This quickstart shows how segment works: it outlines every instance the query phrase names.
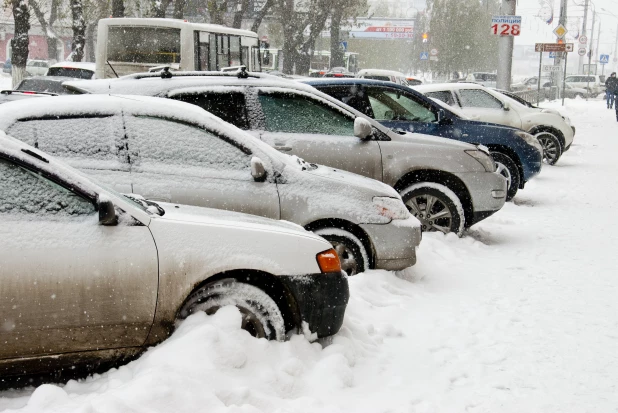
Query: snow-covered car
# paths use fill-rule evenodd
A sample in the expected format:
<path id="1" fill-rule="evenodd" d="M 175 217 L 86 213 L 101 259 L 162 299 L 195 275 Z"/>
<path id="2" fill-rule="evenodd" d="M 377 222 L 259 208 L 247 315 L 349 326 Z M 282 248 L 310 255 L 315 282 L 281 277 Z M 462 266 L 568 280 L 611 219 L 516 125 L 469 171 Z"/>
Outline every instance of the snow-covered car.
<path id="1" fill-rule="evenodd" d="M 468 74 L 464 82 L 470 82 L 478 84 L 483 86 L 490 87 L 496 87 L 497 81 L 497 74 L 495 73 L 475 72 Z"/>
<path id="2" fill-rule="evenodd" d="M 519 128 L 535 136 L 543 147 L 543 156 L 549 165 L 554 165 L 564 152 L 568 150 L 573 142 L 575 131 L 568 118 L 562 116 L 554 110 L 526 106 L 515 100 L 493 89 L 471 84 L 462 83 L 460 84 L 437 84 L 416 86 L 415 89 L 429 97 L 444 100 L 445 92 L 449 93 L 452 105 L 459 108 L 470 117 L 484 121 Z"/>
<path id="3" fill-rule="evenodd" d="M 291 221 L 322 236 L 331 242 L 341 257 L 343 268 L 350 276 L 371 268 L 399 271 L 416 263 L 416 248 L 421 240 L 420 223 L 408 211 L 397 192 L 383 183 L 347 172 L 305 162 L 301 159 L 282 154 L 265 143 L 193 105 L 167 99 L 137 96 L 111 96 L 87 95 L 52 97 L 53 101 L 39 103 L 43 98 L 11 103 L 0 106 L 0 129 L 94 176 L 123 193 L 137 193 L 151 200 L 209 207 L 253 214 L 269 218 Z"/>
<path id="4" fill-rule="evenodd" d="M 605 86 L 599 75 L 572 75 L 565 78 L 565 83 L 576 88 L 584 89 L 589 91 L 592 96 L 595 96 L 601 93 L 605 90 Z"/>
<path id="5" fill-rule="evenodd" d="M 26 78 L 21 81 L 15 89 L 15 91 L 28 92 L 47 93 L 56 95 L 63 94 L 75 94 L 69 89 L 67 89 L 62 86 L 63 82 L 76 79 L 74 78 L 59 76 L 36 76 L 34 77 Z"/>
<path id="6" fill-rule="evenodd" d="M 96 65 L 97 64 L 89 62 L 62 62 L 51 65 L 45 74 L 47 76 L 55 76 L 68 77 L 80 79 L 95 79 Z"/>
<path id="7" fill-rule="evenodd" d="M 39 60 L 33 59 L 27 61 L 26 66 L 26 71 L 29 76 L 42 76 L 46 74 L 48 70 L 49 66 L 49 62 L 46 60 Z"/>
<path id="8" fill-rule="evenodd" d="M 384 182 L 399 192 L 412 214 L 418 218 L 426 231 L 452 232 L 461 235 L 465 229 L 495 213 L 504 205 L 506 197 L 506 179 L 497 172 L 494 162 L 486 148 L 442 138 L 414 133 L 396 133 L 349 106 L 305 84 L 258 73 L 228 74 L 217 72 L 174 72 L 171 77 L 164 73 L 159 75 L 148 73 L 133 75 L 121 78 L 68 83 L 64 86 L 85 92 L 106 94 L 119 93 L 165 97 L 194 104 L 247 131 L 283 153 L 296 155 L 306 160 L 355 173 Z"/>
<path id="9" fill-rule="evenodd" d="M 364 69 L 359 71 L 356 75 L 357 78 L 377 80 L 386 81 L 404 85 L 408 85 L 407 76 L 400 72 L 390 70 L 374 69 Z"/>
<path id="10" fill-rule="evenodd" d="M 163 341 L 180 321 L 199 310 L 211 314 L 226 305 L 237 306 L 242 316 L 242 327 L 255 337 L 284 340 L 287 332 L 312 332 L 320 336 L 330 336 L 340 329 L 349 296 L 347 276 L 342 272 L 337 254 L 327 241 L 293 224 L 238 213 L 172 204 L 158 204 L 119 194 L 43 152 L 0 132 L 0 217 L 1 223 L 0 254 L 0 377 L 4 383 L 12 376 L 74 370 L 78 366 L 120 361 L 137 355 L 147 347 Z"/>

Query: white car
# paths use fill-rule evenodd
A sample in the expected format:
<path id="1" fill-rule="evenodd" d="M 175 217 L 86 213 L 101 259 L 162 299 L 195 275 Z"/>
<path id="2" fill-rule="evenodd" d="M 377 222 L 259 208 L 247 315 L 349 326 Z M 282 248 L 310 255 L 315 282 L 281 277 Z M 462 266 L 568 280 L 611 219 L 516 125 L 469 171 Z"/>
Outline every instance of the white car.
<path id="1" fill-rule="evenodd" d="M 574 138 L 575 128 L 571 126 L 569 118 L 561 115 L 555 110 L 527 106 L 495 90 L 478 85 L 463 83 L 451 84 L 449 83 L 417 86 L 413 88 L 431 98 L 445 100 L 445 92 L 448 96 L 448 103 L 455 107 L 460 109 L 471 118 L 478 120 L 519 128 L 537 137 L 544 150 L 544 157 L 548 164 L 552 165 L 556 163 L 564 152 L 570 148 Z"/>
<path id="2" fill-rule="evenodd" d="M 497 73 L 473 72 L 466 77 L 465 82 L 470 82 L 482 85 L 488 87 L 496 87 L 497 83 Z"/>
<path id="3" fill-rule="evenodd" d="M 375 80 L 387 81 L 408 86 L 407 76 L 402 73 L 397 71 L 377 69 L 365 69 L 358 72 L 356 76 L 358 78 L 368 79 Z"/>
<path id="4" fill-rule="evenodd" d="M 49 62 L 45 60 L 37 60 L 33 59 L 27 61 L 26 67 L 26 71 L 29 76 L 42 76 L 46 74 L 48 70 L 49 66 Z"/>
<path id="5" fill-rule="evenodd" d="M 45 75 L 48 76 L 55 76 L 68 77 L 87 80 L 95 79 L 96 65 L 95 63 L 87 62 L 60 62 L 50 66 Z"/>
<path id="6" fill-rule="evenodd" d="M 242 316 L 242 327 L 255 337 L 283 340 L 288 332 L 310 330 L 320 336 L 330 336 L 340 329 L 349 296 L 347 277 L 342 271 L 337 255 L 328 242 L 296 225 L 238 213 L 172 204 L 157 204 L 118 194 L 43 152 L 0 132 L 0 264 L 0 376 L 3 380 L 24 374 L 69 371 L 84 363 L 91 366 L 132 357 L 167 338 L 177 323 L 195 312 L 203 311 L 210 315 L 226 305 L 237 306 Z"/>
<path id="7" fill-rule="evenodd" d="M 566 84 L 576 88 L 584 89 L 589 90 L 592 95 L 595 96 L 603 92 L 604 90 L 604 83 L 599 75 L 571 75 L 566 77 L 565 82 Z"/>

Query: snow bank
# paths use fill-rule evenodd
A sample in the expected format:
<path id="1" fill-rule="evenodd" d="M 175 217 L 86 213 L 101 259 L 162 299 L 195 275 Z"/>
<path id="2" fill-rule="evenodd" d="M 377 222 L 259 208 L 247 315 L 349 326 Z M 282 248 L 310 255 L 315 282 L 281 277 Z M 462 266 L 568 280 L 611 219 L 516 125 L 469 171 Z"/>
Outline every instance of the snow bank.
<path id="1" fill-rule="evenodd" d="M 342 330 L 328 342 L 312 343 L 303 336 L 296 336 L 286 343 L 274 343 L 253 339 L 239 329 L 240 321 L 238 311 L 228 307 L 211 318 L 199 313 L 188 319 L 172 337 L 131 364 L 81 382 L 0 393 L 0 410 L 27 412 L 308 412 L 450 412 L 609 412 L 617 407 L 618 349 L 618 288 L 615 246 L 618 242 L 616 154 L 618 150 L 618 122 L 602 101 L 571 100 L 564 109 L 578 130 L 572 147 L 555 167 L 548 167 L 498 213 L 474 226 L 461 240 L 454 235 L 425 234 L 418 252 L 418 264 L 399 274 L 373 270 L 350 279 L 351 297 Z"/>

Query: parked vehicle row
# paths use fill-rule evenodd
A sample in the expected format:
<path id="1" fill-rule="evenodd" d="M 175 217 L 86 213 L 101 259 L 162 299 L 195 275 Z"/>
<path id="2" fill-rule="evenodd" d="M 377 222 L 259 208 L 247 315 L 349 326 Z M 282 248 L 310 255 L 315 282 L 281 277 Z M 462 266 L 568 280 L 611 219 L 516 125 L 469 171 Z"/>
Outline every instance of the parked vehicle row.
<path id="1" fill-rule="evenodd" d="M 174 72 L 165 68 L 160 72 L 139 73 L 116 79 L 60 81 L 61 88 L 72 96 L 10 92 L 15 101 L 0 105 L 0 169 L 7 178 L 0 183 L 0 215 L 7 224 L 7 235 L 0 238 L 0 297 L 0 313 L 4 318 L 0 341 L 21 343 L 0 349 L 0 379 L 20 377 L 25 373 L 73 371 L 74 366 L 86 366 L 87 371 L 107 362 L 116 364 L 167 338 L 178 322 L 197 310 L 212 314 L 224 305 L 236 305 L 242 316 L 242 327 L 256 337 L 281 340 L 289 333 L 304 331 L 323 337 L 335 334 L 341 327 L 349 295 L 347 277 L 372 268 L 398 270 L 414 265 L 422 231 L 463 234 L 466 229 L 500 210 L 509 196 L 540 171 L 543 149 L 536 138 L 521 129 L 467 119 L 456 110 L 402 84 L 369 79 L 343 78 L 297 81 L 251 72 Z M 56 314 L 71 303 L 83 303 L 61 314 Z M 499 156 L 506 153 L 512 164 Z"/>

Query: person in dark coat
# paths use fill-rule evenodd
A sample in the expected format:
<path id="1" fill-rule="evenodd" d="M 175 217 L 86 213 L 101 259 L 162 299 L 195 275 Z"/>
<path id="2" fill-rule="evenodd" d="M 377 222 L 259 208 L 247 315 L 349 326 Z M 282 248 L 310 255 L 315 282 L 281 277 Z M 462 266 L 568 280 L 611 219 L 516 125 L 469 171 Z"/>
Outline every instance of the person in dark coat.
<path id="1" fill-rule="evenodd" d="M 616 76 L 616 72 L 613 72 L 607 79 L 605 83 L 606 89 L 607 107 L 611 109 L 614 105 L 616 98 L 616 94 L 618 94 L 618 79 Z M 618 102 L 616 107 L 618 111 Z"/>

